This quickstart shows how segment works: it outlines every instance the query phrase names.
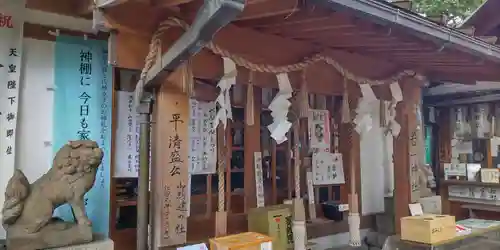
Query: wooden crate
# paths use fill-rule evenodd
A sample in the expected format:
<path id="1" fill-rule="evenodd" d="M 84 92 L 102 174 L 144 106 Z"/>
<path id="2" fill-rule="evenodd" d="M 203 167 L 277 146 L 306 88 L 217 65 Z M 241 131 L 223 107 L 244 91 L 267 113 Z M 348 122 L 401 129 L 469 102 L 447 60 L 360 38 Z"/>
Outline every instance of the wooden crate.
<path id="1" fill-rule="evenodd" d="M 210 250 L 272 250 L 272 238 L 268 236 L 262 234 L 251 232 L 242 233 L 233 235 L 216 238 L 210 239 Z"/>
<path id="2" fill-rule="evenodd" d="M 451 239 L 456 237 L 456 224 L 454 216 L 444 215 L 429 215 L 414 216 L 410 216 L 401 218 L 401 239 L 404 240 L 423 243 L 432 244 L 440 242 Z"/>
<path id="3" fill-rule="evenodd" d="M 273 250 L 284 250 L 293 247 L 292 222 L 291 205 L 275 205 L 277 206 L 272 206 L 250 209 L 248 216 L 248 231 L 256 232 L 267 235 L 273 238 Z"/>

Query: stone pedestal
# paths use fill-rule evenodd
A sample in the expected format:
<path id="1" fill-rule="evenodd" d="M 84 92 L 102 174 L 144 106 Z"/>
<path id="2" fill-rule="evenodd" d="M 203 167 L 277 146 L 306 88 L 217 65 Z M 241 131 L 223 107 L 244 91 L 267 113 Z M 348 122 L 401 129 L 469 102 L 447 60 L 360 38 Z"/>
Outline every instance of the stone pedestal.
<path id="1" fill-rule="evenodd" d="M 52 248 L 49 250 L 114 250 L 114 244 L 112 240 L 110 239 L 97 236 L 94 236 L 95 241 L 85 244 L 77 245 L 58 248 Z"/>

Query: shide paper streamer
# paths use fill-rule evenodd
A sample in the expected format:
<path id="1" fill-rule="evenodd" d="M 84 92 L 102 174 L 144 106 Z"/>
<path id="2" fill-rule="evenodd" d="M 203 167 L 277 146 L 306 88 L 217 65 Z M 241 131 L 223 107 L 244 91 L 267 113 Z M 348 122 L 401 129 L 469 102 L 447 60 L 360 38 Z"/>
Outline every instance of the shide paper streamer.
<path id="1" fill-rule="evenodd" d="M 397 104 L 403 100 L 403 94 L 398 82 L 393 82 L 390 86 L 390 90 L 392 95 L 392 99 L 389 103 L 388 108 L 386 115 L 387 125 L 387 130 L 394 136 L 392 137 L 396 137 L 399 135 L 401 128 L 400 124 L 395 120 L 396 114 L 396 108 Z"/>
<path id="2" fill-rule="evenodd" d="M 223 58 L 224 70 L 224 75 L 216 86 L 221 89 L 215 103 L 219 105 L 219 109 L 216 115 L 214 122 L 214 128 L 218 128 L 217 127 L 220 122 L 224 123 L 223 124 L 225 130 L 227 126 L 227 121 L 228 119 L 232 120 L 231 100 L 230 95 L 230 89 L 236 82 L 236 78 L 237 72 L 235 63 L 230 59 L 225 57 Z"/>
<path id="3" fill-rule="evenodd" d="M 359 84 L 361 90 L 362 96 L 359 101 L 356 110 L 356 116 L 354 120 L 355 127 L 356 133 L 357 131 L 359 135 L 363 132 L 368 132 L 372 127 L 373 120 L 371 115 L 372 107 L 378 103 L 378 101 L 370 85 L 368 84 Z"/>
<path id="4" fill-rule="evenodd" d="M 271 102 L 269 106 L 269 110 L 271 110 L 271 115 L 273 119 L 273 123 L 268 126 L 267 127 L 271 134 L 271 137 L 275 140 L 278 145 L 286 141 L 287 139 L 286 133 L 290 130 L 292 124 L 287 120 L 288 113 L 291 103 L 289 100 L 292 96 L 292 92 L 293 92 L 287 73 L 276 74 L 279 86 L 279 91 Z"/>

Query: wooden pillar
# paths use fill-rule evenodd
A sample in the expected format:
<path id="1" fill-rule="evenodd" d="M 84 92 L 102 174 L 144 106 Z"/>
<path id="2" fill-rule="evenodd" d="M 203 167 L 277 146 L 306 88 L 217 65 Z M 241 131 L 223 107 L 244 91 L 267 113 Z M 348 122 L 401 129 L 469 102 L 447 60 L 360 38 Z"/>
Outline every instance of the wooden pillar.
<path id="1" fill-rule="evenodd" d="M 345 179 L 344 192 L 341 196 L 341 200 L 344 204 L 348 202 L 348 196 L 351 192 L 351 183 L 350 179 L 351 174 L 351 170 L 355 168 L 356 182 L 356 192 L 358 196 L 359 211 L 363 211 L 361 209 L 362 204 L 361 199 L 360 154 L 360 137 L 358 133 L 354 131 L 352 137 L 351 143 L 349 143 L 349 131 L 353 125 L 352 123 L 345 123 L 339 122 L 339 150 L 341 154 L 342 152 Z M 357 106 L 359 97 L 361 96 L 360 90 L 355 83 L 350 82 L 347 84 L 348 90 L 351 122 L 354 118 L 355 112 L 352 110 L 355 110 Z M 345 116 L 345 114 L 341 114 L 341 116 Z M 351 155 L 353 159 L 351 162 Z M 340 102 L 339 105 L 343 105 Z M 341 120 L 340 116 L 338 120 Z"/>
<path id="2" fill-rule="evenodd" d="M 245 195 L 244 199 L 245 207 L 245 213 L 250 208 L 256 207 L 256 183 L 255 178 L 254 155 L 255 152 L 260 152 L 260 132 L 261 98 L 261 89 L 251 85 L 246 85 L 247 89 L 251 87 L 253 88 L 253 96 L 254 100 L 253 104 L 254 108 L 253 117 L 253 124 L 248 126 L 247 120 L 251 117 L 246 117 L 252 113 L 245 110 L 244 141 L 244 191 Z M 250 107 L 246 107 L 247 110 Z"/>
<path id="3" fill-rule="evenodd" d="M 448 199 L 448 190 L 447 185 L 443 185 L 441 181 L 444 177 L 444 163 L 451 163 L 451 143 L 452 135 L 451 131 L 450 122 L 451 116 L 449 108 L 444 108 L 439 111 L 438 124 L 439 128 L 438 133 L 438 139 L 437 137 L 439 152 L 439 169 L 438 173 L 437 184 L 439 188 L 439 194 L 441 195 L 442 203 L 442 210 L 443 214 L 450 214 L 450 203 Z"/>
<path id="4" fill-rule="evenodd" d="M 417 121 L 414 111 L 415 105 L 419 103 L 421 98 L 421 90 L 422 82 L 414 78 L 405 78 L 400 81 L 400 85 L 403 95 L 403 100 L 396 106 L 396 121 L 400 124 L 401 128 L 399 135 L 394 138 L 394 168 L 395 188 L 394 193 L 395 215 L 395 227 L 396 233 L 399 233 L 401 229 L 400 219 L 405 216 L 409 216 L 409 205 L 411 202 L 411 170 L 409 153 L 410 151 L 410 133 L 416 129 Z"/>
<path id="5" fill-rule="evenodd" d="M 152 230 L 151 234 L 154 239 L 153 250 L 162 247 L 184 244 L 186 242 L 187 230 L 188 197 L 188 164 L 189 140 L 188 136 L 189 112 L 189 98 L 187 93 L 181 93 L 179 86 L 186 81 L 185 70 L 176 70 L 160 88 L 157 94 L 153 115 L 154 122 L 152 126 L 153 131 L 152 150 L 152 191 L 153 195 Z"/>

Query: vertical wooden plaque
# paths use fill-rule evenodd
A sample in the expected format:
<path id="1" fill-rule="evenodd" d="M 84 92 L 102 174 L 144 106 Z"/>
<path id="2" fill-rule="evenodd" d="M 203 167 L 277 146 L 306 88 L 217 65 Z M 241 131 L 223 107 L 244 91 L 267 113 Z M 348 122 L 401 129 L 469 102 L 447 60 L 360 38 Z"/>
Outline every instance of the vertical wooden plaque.
<path id="1" fill-rule="evenodd" d="M 188 95 L 165 87 L 161 87 L 157 97 L 155 114 L 156 118 L 155 131 L 155 147 L 153 153 L 155 171 L 158 175 L 154 176 L 155 180 L 154 189 L 154 203 L 155 209 L 154 218 L 155 240 L 155 247 L 162 247 L 183 244 L 186 242 L 187 230 L 187 224 L 189 197 L 188 172 L 189 132 L 188 134 L 189 114 L 189 99 Z"/>

